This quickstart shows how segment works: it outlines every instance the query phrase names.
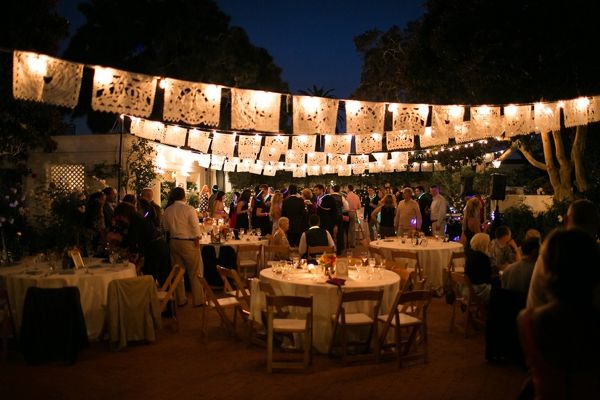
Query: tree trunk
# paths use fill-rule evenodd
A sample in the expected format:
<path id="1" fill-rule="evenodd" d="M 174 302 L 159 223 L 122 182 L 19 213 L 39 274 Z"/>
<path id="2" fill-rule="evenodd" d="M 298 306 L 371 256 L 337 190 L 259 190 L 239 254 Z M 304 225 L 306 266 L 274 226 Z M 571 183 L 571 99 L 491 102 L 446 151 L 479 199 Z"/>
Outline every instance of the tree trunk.
<path id="1" fill-rule="evenodd" d="M 564 200 L 572 197 L 572 172 L 573 166 L 572 161 L 567 158 L 561 136 L 559 131 L 541 133 L 544 156 L 544 162 L 539 161 L 518 141 L 516 146 L 526 159 L 535 167 L 544 170 L 548 173 L 550 183 L 554 191 L 554 196 L 556 200 Z M 579 140 L 583 142 L 573 146 L 571 153 L 572 159 L 578 159 L 579 166 L 576 161 L 576 175 L 579 167 L 579 173 L 583 174 L 583 170 L 581 164 L 581 159 L 583 152 L 585 136 L 580 133 Z M 554 140 L 554 147 L 552 146 L 551 133 Z M 558 167 L 554 162 L 555 157 L 558 162 Z"/>
<path id="2" fill-rule="evenodd" d="M 587 179 L 584 171 L 583 162 L 583 156 L 585 152 L 588 128 L 587 126 L 577 126 L 575 137 L 571 151 L 571 160 L 572 160 L 575 172 L 575 178 L 576 186 L 579 192 L 583 192 L 587 191 L 588 187 Z"/>
<path id="3" fill-rule="evenodd" d="M 560 198 L 561 200 L 572 197 L 572 165 L 571 160 L 568 159 L 566 155 L 562 138 L 562 131 L 552 131 L 555 147 L 555 153 L 559 166 L 558 173 L 560 180 Z"/>

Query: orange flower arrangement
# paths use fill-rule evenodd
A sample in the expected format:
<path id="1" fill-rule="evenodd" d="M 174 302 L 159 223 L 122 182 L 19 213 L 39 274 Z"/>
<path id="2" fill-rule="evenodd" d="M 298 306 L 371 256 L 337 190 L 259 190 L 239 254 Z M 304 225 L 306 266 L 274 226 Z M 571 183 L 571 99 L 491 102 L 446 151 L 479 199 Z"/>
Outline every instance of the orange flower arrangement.
<path id="1" fill-rule="evenodd" d="M 318 260 L 318 263 L 324 266 L 325 270 L 328 275 L 334 274 L 335 268 L 336 258 L 336 254 L 334 253 L 323 253 Z"/>

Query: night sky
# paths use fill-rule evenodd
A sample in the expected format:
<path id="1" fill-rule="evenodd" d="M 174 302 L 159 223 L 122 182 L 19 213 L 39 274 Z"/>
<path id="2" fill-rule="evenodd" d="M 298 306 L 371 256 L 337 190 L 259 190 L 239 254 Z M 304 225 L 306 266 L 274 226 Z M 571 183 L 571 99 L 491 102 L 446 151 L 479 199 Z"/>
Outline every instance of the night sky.
<path id="1" fill-rule="evenodd" d="M 346 0 L 342 1 L 320 0 L 218 0 L 217 2 L 222 11 L 231 17 L 231 25 L 240 26 L 246 31 L 251 41 L 255 46 L 264 47 L 273 56 L 275 64 L 283 69 L 282 77 L 289 85 L 292 93 L 315 86 L 333 90 L 333 96 L 340 98 L 348 98 L 358 85 L 360 80 L 361 60 L 354 47 L 353 38 L 370 29 L 376 28 L 384 31 L 394 25 L 404 28 L 408 22 L 419 18 L 423 12 L 421 5 L 424 0 L 378 0 L 368 1 Z M 58 0 L 58 11 L 70 21 L 71 35 L 86 20 L 77 10 L 77 4 L 82 0 Z M 61 48 L 67 47 L 65 42 Z"/>

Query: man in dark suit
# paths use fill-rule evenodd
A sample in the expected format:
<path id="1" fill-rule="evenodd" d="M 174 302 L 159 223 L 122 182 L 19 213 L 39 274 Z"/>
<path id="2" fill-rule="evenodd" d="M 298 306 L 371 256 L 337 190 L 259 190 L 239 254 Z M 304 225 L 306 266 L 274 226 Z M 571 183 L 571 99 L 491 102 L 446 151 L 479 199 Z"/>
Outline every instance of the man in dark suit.
<path id="1" fill-rule="evenodd" d="M 288 189 L 288 197 L 285 198 L 282 205 L 282 216 L 289 218 L 289 228 L 287 235 L 290 246 L 294 247 L 298 246 L 302 234 L 307 228 L 307 214 L 303 198 L 298 193 L 297 185 L 291 184 Z"/>
<path id="2" fill-rule="evenodd" d="M 363 218 L 369 226 L 370 240 L 374 240 L 375 236 L 376 226 L 371 221 L 371 214 L 378 205 L 380 200 L 376 193 L 375 188 L 371 186 L 368 187 L 368 192 L 367 196 L 363 200 L 364 213 Z"/>
<path id="3" fill-rule="evenodd" d="M 422 218 L 421 231 L 427 235 L 431 235 L 431 224 L 430 209 L 432 200 L 430 195 L 426 192 L 423 186 L 416 186 L 415 191 L 416 199 L 419 205 L 420 210 Z"/>
<path id="4" fill-rule="evenodd" d="M 317 198 L 316 208 L 320 221 L 320 227 L 326 229 L 334 238 L 334 227 L 336 226 L 337 210 L 336 202 L 333 197 L 327 194 L 323 185 L 317 184 L 314 188 L 314 193 Z"/>

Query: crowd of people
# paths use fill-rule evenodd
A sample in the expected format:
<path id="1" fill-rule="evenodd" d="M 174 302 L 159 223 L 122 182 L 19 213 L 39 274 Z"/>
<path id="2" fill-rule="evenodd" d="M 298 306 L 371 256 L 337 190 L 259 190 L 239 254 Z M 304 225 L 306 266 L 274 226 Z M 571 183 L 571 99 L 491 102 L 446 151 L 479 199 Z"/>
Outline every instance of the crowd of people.
<path id="1" fill-rule="evenodd" d="M 153 275 L 159 281 L 165 278 L 172 264 L 184 265 L 189 277 L 197 274 L 201 265 L 198 247 L 202 235 L 199 223 L 204 219 L 221 219 L 234 229 L 252 229 L 269 238 L 271 244 L 298 248 L 300 254 L 305 255 L 309 246 L 331 246 L 339 253 L 358 244 L 358 225 L 366 223 L 370 237 L 363 238 L 364 244 L 376 238 L 422 232 L 435 235 L 444 235 L 448 203 L 434 184 L 428 192 L 421 186 L 393 190 L 388 184 L 380 188 L 369 187 L 362 199 L 351 184 L 342 189 L 336 184 L 328 188 L 320 184 L 302 190 L 293 184 L 282 190 L 276 190 L 262 183 L 253 191 L 249 189 L 234 193 L 229 204 L 225 205 L 225 193 L 215 185 L 210 189 L 205 185 L 200 192 L 199 208 L 195 209 L 187 203 L 185 190 L 179 186 L 173 189 L 164 210 L 152 200 L 153 190 L 145 189 L 140 197 L 126 196 L 116 205 L 117 192 L 110 187 L 89 196 L 83 216 L 84 225 L 88 233 L 86 249 L 100 255 L 113 244 L 125 248 L 142 273 Z M 600 221 L 598 210 L 591 201 L 580 199 L 570 203 L 563 227 L 552 232 L 543 240 L 539 231 L 530 228 L 518 246 L 509 227 L 500 224 L 491 231 L 483 218 L 481 198 L 474 196 L 466 201 L 460 239 L 465 248 L 465 272 L 477 296 L 494 311 L 508 299 L 519 299 L 513 315 L 508 319 L 519 329 L 522 353 L 533 373 L 528 389 L 538 397 L 578 398 L 600 388 L 596 378 L 600 369 L 595 360 L 600 351 L 597 339 L 600 328 L 600 254 L 597 240 Z M 203 290 L 195 279 L 190 279 L 193 305 L 203 305 Z M 183 284 L 177 294 L 177 303 L 182 306 L 188 302 Z"/>
<path id="2" fill-rule="evenodd" d="M 596 361 L 600 351 L 597 338 L 600 331 L 600 250 L 598 239 L 600 215 L 595 204 L 585 199 L 577 199 L 569 205 L 564 225 L 550 232 L 544 239 L 536 229 L 528 229 L 519 247 L 512 237 L 510 227 L 503 225 L 495 227 L 493 240 L 481 229 L 476 200 L 467 202 L 463 224 L 463 240 L 467 240 L 465 248 L 465 272 L 476 294 L 487 307 L 486 340 L 486 359 L 494 362 L 507 356 L 518 356 L 517 361 L 525 361 L 532 373 L 522 393 L 522 398 L 589 398 L 596 395 L 600 387 L 598 380 L 600 369 Z"/>

